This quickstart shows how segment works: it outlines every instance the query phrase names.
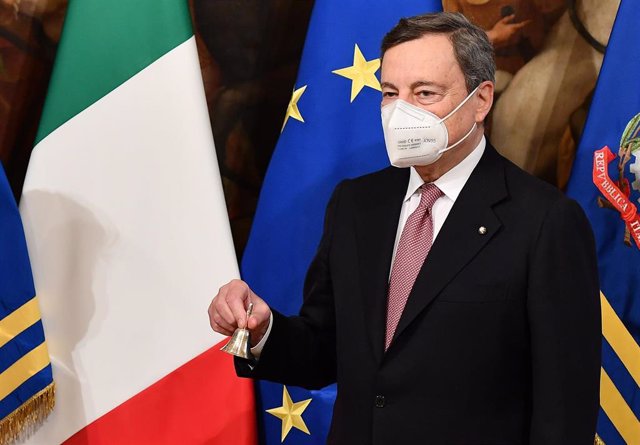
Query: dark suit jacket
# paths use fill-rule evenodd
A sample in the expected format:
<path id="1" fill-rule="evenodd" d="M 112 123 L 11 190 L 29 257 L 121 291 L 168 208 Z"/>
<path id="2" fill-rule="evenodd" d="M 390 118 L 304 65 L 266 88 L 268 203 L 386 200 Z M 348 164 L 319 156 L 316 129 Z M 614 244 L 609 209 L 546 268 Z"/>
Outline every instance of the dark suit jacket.
<path id="1" fill-rule="evenodd" d="M 598 275 L 592 230 L 579 205 L 556 190 L 518 169 L 489 146 L 461 192 L 434 243 L 413 287 L 390 348 L 384 352 L 385 319 L 389 269 L 399 215 L 409 176 L 408 169 L 391 168 L 339 184 L 328 207 L 323 237 L 306 279 L 303 306 L 298 317 L 285 317 L 275 311 L 272 332 L 253 371 L 241 359 L 236 361 L 238 374 L 315 389 L 337 381 L 338 391 L 328 443 L 345 445 L 372 444 L 592 445 L 598 409 L 601 342 Z M 478 233 L 481 226 L 487 228 L 486 234 Z"/>

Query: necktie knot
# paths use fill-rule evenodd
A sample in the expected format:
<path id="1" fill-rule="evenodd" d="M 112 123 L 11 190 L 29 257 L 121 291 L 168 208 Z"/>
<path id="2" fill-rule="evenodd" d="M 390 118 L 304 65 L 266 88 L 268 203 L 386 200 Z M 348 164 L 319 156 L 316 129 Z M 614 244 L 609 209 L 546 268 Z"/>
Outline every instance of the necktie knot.
<path id="1" fill-rule="evenodd" d="M 430 210 L 434 204 L 443 194 L 443 193 L 435 184 L 431 183 L 426 183 L 421 186 L 421 198 L 419 206 L 426 207 L 427 210 Z"/>

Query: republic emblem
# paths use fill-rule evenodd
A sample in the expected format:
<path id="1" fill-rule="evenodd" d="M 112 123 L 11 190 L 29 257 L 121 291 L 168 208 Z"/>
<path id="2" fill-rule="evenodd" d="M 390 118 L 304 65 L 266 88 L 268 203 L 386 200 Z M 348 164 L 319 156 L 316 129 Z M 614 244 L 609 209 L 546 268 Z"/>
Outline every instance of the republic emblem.
<path id="1" fill-rule="evenodd" d="M 632 188 L 640 191 L 640 113 L 633 117 L 627 125 L 621 138 L 618 154 L 619 158 L 617 166 L 618 172 L 618 180 L 613 180 L 609 177 L 608 166 L 617 156 L 606 146 L 594 152 L 593 169 L 593 182 L 603 195 L 597 198 L 597 203 L 600 208 L 605 208 L 617 211 L 625 224 L 624 241 L 625 245 L 632 247 L 632 239 L 640 250 L 640 217 L 631 197 Z M 629 170 L 635 177 L 635 181 L 631 184 L 626 176 L 626 168 L 632 157 L 637 159 L 631 166 Z"/>

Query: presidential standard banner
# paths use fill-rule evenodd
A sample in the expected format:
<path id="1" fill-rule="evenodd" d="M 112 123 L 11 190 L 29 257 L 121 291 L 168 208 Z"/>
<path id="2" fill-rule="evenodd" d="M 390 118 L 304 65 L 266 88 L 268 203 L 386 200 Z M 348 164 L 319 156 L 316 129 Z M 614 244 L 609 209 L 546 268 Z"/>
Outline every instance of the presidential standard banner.
<path id="1" fill-rule="evenodd" d="M 598 425 L 599 442 L 608 445 L 640 444 L 640 218 L 637 211 L 640 194 L 640 40 L 636 26 L 640 18 L 640 3 L 633 0 L 622 0 L 607 49 L 584 132 L 578 149 L 567 193 L 580 202 L 591 222 L 596 237 L 601 288 L 603 343 L 600 398 L 601 410 Z"/>
<path id="2" fill-rule="evenodd" d="M 38 300 L 35 292 L 24 233 L 17 205 L 6 178 L 4 170 L 0 165 L 0 445 L 10 444 L 29 436 L 48 416 L 55 404 L 54 395 L 55 387 L 52 378 L 52 369 L 42 324 Z"/>

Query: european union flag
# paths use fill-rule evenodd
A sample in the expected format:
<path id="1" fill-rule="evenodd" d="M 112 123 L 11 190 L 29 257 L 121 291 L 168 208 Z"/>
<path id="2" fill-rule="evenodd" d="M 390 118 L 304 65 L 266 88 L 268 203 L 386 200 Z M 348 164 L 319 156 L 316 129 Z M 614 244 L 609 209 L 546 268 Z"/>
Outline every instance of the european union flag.
<path id="1" fill-rule="evenodd" d="M 53 408 L 54 400 L 54 391 L 51 366 L 44 335 L 38 304 L 36 297 L 23 229 L 19 213 L 3 169 L 0 166 L 0 443 L 9 443 L 18 438 L 22 437 L 46 417 Z"/>
<path id="2" fill-rule="evenodd" d="M 344 178 L 362 175 L 388 166 L 380 121 L 379 49 L 382 38 L 401 18 L 441 10 L 440 0 L 403 1 L 375 0 L 325 0 L 316 2 L 309 27 L 297 81 L 287 110 L 281 135 L 264 182 L 249 241 L 242 262 L 243 277 L 257 294 L 265 298 L 270 305 L 285 314 L 298 313 L 302 300 L 303 280 L 320 238 L 325 208 L 334 187 Z M 267 444 L 285 443 L 294 444 L 325 444 L 336 390 L 332 387 L 317 391 L 309 391 L 260 381 L 261 410 Z"/>
<path id="3" fill-rule="evenodd" d="M 595 233 L 599 262 L 603 326 L 603 352 L 601 378 L 601 410 L 598 426 L 599 436 L 606 445 L 640 444 L 640 285 L 640 219 L 637 208 L 640 186 L 640 38 L 637 31 L 637 24 L 640 19 L 640 1 L 622 0 L 610 39 L 583 136 L 578 149 L 568 190 L 569 194 L 580 202 L 589 217 Z"/>

